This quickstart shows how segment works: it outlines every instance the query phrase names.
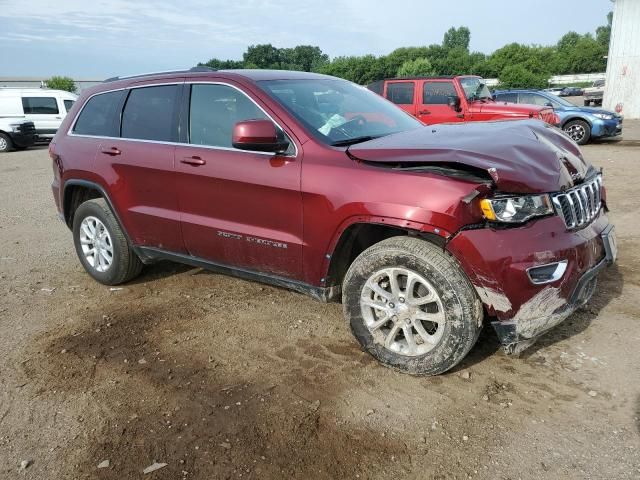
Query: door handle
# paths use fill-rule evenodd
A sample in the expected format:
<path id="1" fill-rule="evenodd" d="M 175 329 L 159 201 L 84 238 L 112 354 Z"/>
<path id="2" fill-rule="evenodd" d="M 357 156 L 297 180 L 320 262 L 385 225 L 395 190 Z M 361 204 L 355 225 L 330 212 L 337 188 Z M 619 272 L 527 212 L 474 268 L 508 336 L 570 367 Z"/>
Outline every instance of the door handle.
<path id="1" fill-rule="evenodd" d="M 110 147 L 112 148 L 101 148 L 101 153 L 112 156 L 116 156 L 121 154 L 121 152 L 118 148 L 114 147 Z"/>
<path id="2" fill-rule="evenodd" d="M 422 110 L 417 113 L 421 115 L 425 114 L 429 114 L 432 113 L 428 110 Z"/>
<path id="3" fill-rule="evenodd" d="M 206 164 L 206 161 L 202 159 L 198 156 L 192 156 L 190 157 L 184 157 L 181 161 L 181 163 L 190 165 L 195 166 L 201 166 Z"/>

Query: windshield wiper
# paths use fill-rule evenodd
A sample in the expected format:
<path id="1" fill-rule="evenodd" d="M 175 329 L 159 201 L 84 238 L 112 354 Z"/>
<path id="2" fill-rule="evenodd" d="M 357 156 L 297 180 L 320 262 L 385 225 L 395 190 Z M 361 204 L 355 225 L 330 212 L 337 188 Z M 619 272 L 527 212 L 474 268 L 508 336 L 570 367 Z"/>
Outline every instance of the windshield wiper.
<path id="1" fill-rule="evenodd" d="M 348 139 L 341 140 L 331 143 L 331 146 L 349 146 L 358 143 L 360 143 L 381 137 L 385 135 L 367 135 L 365 136 L 361 136 Z"/>

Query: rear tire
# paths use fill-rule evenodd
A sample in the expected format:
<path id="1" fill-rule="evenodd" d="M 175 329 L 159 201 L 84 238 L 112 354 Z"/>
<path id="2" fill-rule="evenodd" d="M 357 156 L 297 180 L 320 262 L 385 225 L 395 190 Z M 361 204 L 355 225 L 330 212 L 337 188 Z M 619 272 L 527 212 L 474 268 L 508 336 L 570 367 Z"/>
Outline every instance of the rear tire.
<path id="1" fill-rule="evenodd" d="M 97 281 L 106 285 L 115 285 L 126 282 L 136 277 L 141 272 L 143 265 L 133 250 L 110 208 L 104 199 L 99 198 L 86 201 L 79 206 L 74 214 L 73 229 L 74 242 L 77 255 L 86 271 Z"/>
<path id="2" fill-rule="evenodd" d="M 0 153 L 11 151 L 13 147 L 13 143 L 10 137 L 4 133 L 0 133 Z"/>
<path id="3" fill-rule="evenodd" d="M 429 242 L 412 237 L 393 237 L 373 245 L 357 257 L 348 270 L 343 283 L 343 309 L 354 335 L 362 347 L 385 366 L 414 375 L 436 375 L 447 371 L 460 362 L 475 344 L 482 326 L 482 307 L 473 287 L 452 256 Z"/>
<path id="4" fill-rule="evenodd" d="M 577 119 L 567 122 L 563 127 L 563 131 L 572 139 L 579 145 L 583 145 L 587 143 L 590 139 L 591 133 L 591 127 L 586 121 Z"/>

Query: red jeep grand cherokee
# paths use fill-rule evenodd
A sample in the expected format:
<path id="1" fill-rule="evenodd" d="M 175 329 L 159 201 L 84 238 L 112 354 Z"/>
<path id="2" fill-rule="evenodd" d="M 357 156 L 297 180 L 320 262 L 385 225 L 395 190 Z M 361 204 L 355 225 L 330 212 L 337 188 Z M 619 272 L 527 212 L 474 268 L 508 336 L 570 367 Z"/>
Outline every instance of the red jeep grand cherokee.
<path id="1" fill-rule="evenodd" d="M 72 231 L 77 254 L 88 274 L 108 286 L 128 281 L 139 274 L 144 264 L 168 259 L 290 288 L 324 300 L 341 299 L 352 331 L 364 349 L 386 365 L 413 374 L 438 374 L 455 366 L 473 346 L 486 319 L 492 323 L 507 352 L 518 352 L 589 299 L 596 287 L 596 274 L 616 257 L 615 236 L 605 214 L 606 201 L 601 174 L 584 160 L 577 146 L 560 131 L 537 120 L 508 121 L 427 127 L 383 98 L 351 82 L 316 74 L 286 71 L 206 71 L 196 70 L 113 79 L 82 93 L 49 148 L 54 164 L 53 192 L 61 218 Z"/>

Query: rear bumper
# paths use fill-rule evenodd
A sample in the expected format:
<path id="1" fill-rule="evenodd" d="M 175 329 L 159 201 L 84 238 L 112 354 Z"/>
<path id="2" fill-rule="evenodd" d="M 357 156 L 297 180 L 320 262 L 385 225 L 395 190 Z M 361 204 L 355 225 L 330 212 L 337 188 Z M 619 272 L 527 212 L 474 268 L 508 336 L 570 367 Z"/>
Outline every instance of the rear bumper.
<path id="1" fill-rule="evenodd" d="M 605 214 L 601 212 L 591 224 L 577 231 L 567 231 L 562 219 L 556 216 L 545 218 L 518 228 L 495 229 L 491 228 L 462 231 L 450 241 L 447 248 L 457 258 L 473 284 L 490 317 L 502 344 L 509 353 L 517 352 L 522 345 L 529 345 L 537 337 L 564 320 L 580 306 L 587 302 L 595 290 L 597 274 L 614 259 L 605 246 L 603 235 L 611 228 Z M 556 280 L 541 284 L 534 284 L 526 270 L 555 262 L 566 262 L 566 269 L 561 277 Z"/>

